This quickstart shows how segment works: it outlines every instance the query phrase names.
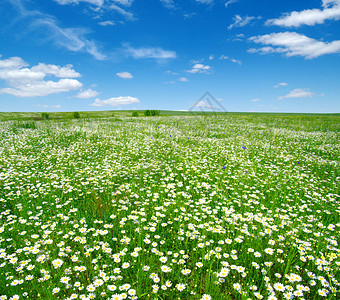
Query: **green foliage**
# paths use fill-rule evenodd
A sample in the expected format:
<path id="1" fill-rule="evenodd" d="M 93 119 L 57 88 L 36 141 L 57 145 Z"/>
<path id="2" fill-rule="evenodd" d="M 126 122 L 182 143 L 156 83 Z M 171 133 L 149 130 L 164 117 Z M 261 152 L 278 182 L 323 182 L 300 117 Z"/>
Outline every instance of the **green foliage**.
<path id="1" fill-rule="evenodd" d="M 132 117 L 138 117 L 139 116 L 137 111 L 133 111 L 135 112 L 132 112 Z"/>
<path id="2" fill-rule="evenodd" d="M 7 299 L 27 293 L 24 299 L 110 298 L 115 294 L 125 293 L 124 298 L 148 300 L 153 299 L 192 299 L 237 300 L 274 298 L 273 290 L 278 299 L 289 298 L 290 290 L 306 299 L 337 299 L 340 260 L 337 242 L 339 234 L 340 147 L 339 116 L 326 116 L 231 114 L 224 116 L 181 115 L 143 118 L 133 121 L 130 112 L 124 114 L 119 112 L 116 119 L 107 114 L 105 119 L 89 118 L 86 111 L 81 113 L 86 122 L 73 122 L 71 113 L 64 113 L 62 121 L 54 116 L 50 122 L 12 121 L 0 122 L 0 267 L 0 298 Z"/>
<path id="3" fill-rule="evenodd" d="M 80 117 L 80 113 L 78 112 L 73 112 L 73 118 L 75 119 L 79 119 Z"/>
<path id="4" fill-rule="evenodd" d="M 47 112 L 43 112 L 41 115 L 44 120 L 49 120 L 50 118 L 49 114 Z"/>
<path id="5" fill-rule="evenodd" d="M 160 115 L 160 111 L 158 110 L 147 110 L 144 112 L 145 116 L 156 116 Z"/>
<path id="6" fill-rule="evenodd" d="M 151 116 L 156 116 L 160 115 L 160 111 L 158 110 L 151 110 Z"/>

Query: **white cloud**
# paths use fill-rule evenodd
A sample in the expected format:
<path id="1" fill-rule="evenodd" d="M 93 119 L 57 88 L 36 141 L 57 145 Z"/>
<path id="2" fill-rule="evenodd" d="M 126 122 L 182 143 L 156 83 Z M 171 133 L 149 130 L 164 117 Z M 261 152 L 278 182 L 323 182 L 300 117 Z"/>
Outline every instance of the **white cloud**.
<path id="1" fill-rule="evenodd" d="M 191 70 L 186 71 L 186 72 L 194 74 L 198 73 L 202 73 L 211 74 L 212 71 L 210 66 L 201 64 L 199 63 L 198 63 L 194 65 Z"/>
<path id="2" fill-rule="evenodd" d="M 183 77 L 179 78 L 179 81 L 182 82 L 187 82 L 190 80 L 186 79 L 188 78 Z"/>
<path id="3" fill-rule="evenodd" d="M 316 24 L 323 24 L 327 20 L 340 20 L 340 0 L 323 0 L 322 3 L 323 9 L 307 9 L 299 12 L 295 11 L 285 14 L 279 18 L 275 19 L 271 19 L 266 22 L 267 25 L 276 25 L 286 27 L 298 27 L 302 25 L 307 25 L 312 26 Z"/>
<path id="4" fill-rule="evenodd" d="M 176 6 L 173 0 L 160 0 L 165 7 L 171 9 L 175 9 L 176 7 Z"/>
<path id="5" fill-rule="evenodd" d="M 288 83 L 282 82 L 284 83 L 278 83 L 278 84 L 273 87 L 276 88 L 277 88 L 281 86 L 288 86 Z"/>
<path id="6" fill-rule="evenodd" d="M 225 5 L 226 8 L 230 5 L 234 3 L 238 2 L 238 0 L 230 0 L 226 2 Z"/>
<path id="7" fill-rule="evenodd" d="M 86 52 L 92 55 L 95 59 L 100 60 L 106 59 L 106 56 L 99 51 L 95 41 L 87 40 L 86 35 L 87 31 L 83 28 L 64 28 L 58 25 L 57 20 L 52 16 L 36 10 L 28 10 L 24 5 L 23 1 L 20 0 L 10 1 L 18 11 L 20 18 L 17 18 L 17 22 L 21 21 L 24 25 L 27 33 L 33 32 L 35 36 L 38 32 L 40 40 L 51 41 L 58 46 L 65 48 L 73 52 Z M 71 2 L 78 3 L 74 1 Z"/>
<path id="8" fill-rule="evenodd" d="M 53 81 L 36 81 L 30 84 L 23 85 L 12 88 L 4 88 L 0 89 L 0 93 L 8 94 L 20 97 L 28 97 L 45 96 L 58 93 L 71 91 L 72 90 L 76 90 L 82 87 L 82 84 L 78 81 L 74 79 L 61 79 L 57 82 Z"/>
<path id="9" fill-rule="evenodd" d="M 158 47 L 154 47 L 134 48 L 132 47 L 128 44 L 123 44 L 124 48 L 124 52 L 128 55 L 131 56 L 136 59 L 150 58 L 155 59 L 170 59 L 178 57 L 175 51 L 169 51 Z"/>
<path id="10" fill-rule="evenodd" d="M 88 90 L 84 90 L 78 93 L 75 97 L 82 99 L 86 99 L 96 97 L 98 94 L 98 92 L 91 89 L 86 89 Z"/>
<path id="11" fill-rule="evenodd" d="M 194 0 L 197 2 L 204 4 L 212 4 L 214 0 Z"/>
<path id="12" fill-rule="evenodd" d="M 79 73 L 74 70 L 72 65 L 67 65 L 64 67 L 62 67 L 54 65 L 47 65 L 43 63 L 39 63 L 38 65 L 31 68 L 32 71 L 38 72 L 42 72 L 45 74 L 50 75 L 54 75 L 55 77 L 62 78 L 73 78 L 82 77 Z"/>
<path id="13" fill-rule="evenodd" d="M 252 20 L 261 19 L 261 17 L 254 17 L 250 16 L 242 17 L 239 15 L 235 15 L 233 18 L 234 22 L 228 26 L 228 29 L 231 29 L 237 27 L 241 27 L 245 26 L 251 22 Z"/>
<path id="14" fill-rule="evenodd" d="M 257 98 L 250 100 L 253 102 L 257 102 L 261 100 L 262 99 Z"/>
<path id="15" fill-rule="evenodd" d="M 17 69 L 15 68 L 20 68 L 28 66 L 28 64 L 23 60 L 19 57 L 12 57 L 7 59 L 1 60 L 0 61 L 0 68 L 13 69 L 11 68 Z M 2 56 L 3 55 L 0 55 L 0 59 Z"/>
<path id="16" fill-rule="evenodd" d="M 104 0 L 53 0 L 56 2 L 62 5 L 75 4 L 79 4 L 79 2 L 85 2 L 94 5 L 98 6 L 102 6 L 104 4 Z"/>
<path id="17" fill-rule="evenodd" d="M 315 94 L 308 89 L 295 89 L 288 94 L 284 96 L 279 97 L 278 99 L 281 100 L 291 98 L 302 98 L 313 97 Z"/>
<path id="18" fill-rule="evenodd" d="M 93 106 L 100 107 L 105 106 L 114 106 L 127 105 L 131 104 L 140 103 L 139 99 L 135 97 L 132 97 L 129 96 L 125 97 L 116 97 L 105 100 L 95 99 L 95 102 L 90 105 Z"/>
<path id="19" fill-rule="evenodd" d="M 214 55 L 210 55 L 209 58 L 209 60 L 213 60 L 214 59 Z"/>
<path id="20" fill-rule="evenodd" d="M 122 15 L 127 19 L 131 21 L 132 21 L 136 20 L 135 16 L 130 12 L 125 9 L 122 8 L 114 4 L 112 4 L 108 7 L 112 10 L 113 10 Z"/>
<path id="21" fill-rule="evenodd" d="M 41 72 L 35 72 L 28 68 L 23 68 L 21 69 L 0 69 L 0 79 L 2 79 L 12 83 L 13 84 L 16 82 L 24 82 L 34 80 L 42 80 L 45 76 L 45 74 Z"/>
<path id="22" fill-rule="evenodd" d="M 104 26 L 114 26 L 115 24 L 115 22 L 111 20 L 106 20 L 108 21 L 103 21 L 98 23 L 99 25 Z"/>
<path id="23" fill-rule="evenodd" d="M 340 53 L 340 39 L 332 42 L 321 42 L 298 33 L 294 32 L 282 32 L 280 33 L 274 33 L 261 36 L 256 36 L 249 38 L 253 42 L 270 46 L 263 47 L 258 49 L 253 48 L 248 50 L 248 52 L 253 53 L 267 54 L 272 53 L 284 53 L 287 57 L 296 56 L 302 56 L 308 59 L 315 58 L 327 54 Z"/>
<path id="24" fill-rule="evenodd" d="M 131 73 L 127 72 L 119 72 L 121 73 L 116 73 L 117 76 L 123 79 L 132 79 L 133 77 Z"/>
<path id="25" fill-rule="evenodd" d="M 204 108 L 214 108 L 212 105 L 207 102 L 206 102 L 202 100 L 200 101 L 197 103 L 196 103 L 195 107 Z"/>
<path id="26" fill-rule="evenodd" d="M 49 108 L 61 108 L 61 105 L 52 105 L 40 104 L 35 105 L 38 107 Z"/>
<path id="27" fill-rule="evenodd" d="M 219 59 L 221 60 L 225 60 L 229 59 L 229 57 L 224 55 L 221 55 Z"/>
<path id="28" fill-rule="evenodd" d="M 125 6 L 131 6 L 134 0 L 112 0 L 115 2 Z"/>
<path id="29" fill-rule="evenodd" d="M 230 57 L 225 55 L 221 55 L 219 59 L 222 60 L 229 60 L 237 64 L 242 65 L 242 61 L 231 58 Z"/>
<path id="30" fill-rule="evenodd" d="M 106 56 L 99 51 L 96 43 L 85 38 L 85 29 L 67 28 L 63 28 L 57 25 L 56 21 L 51 18 L 47 17 L 45 18 L 39 18 L 34 21 L 33 26 L 37 26 L 43 28 L 48 34 L 48 39 L 53 39 L 56 45 L 63 47 L 71 51 L 76 52 L 83 51 L 88 53 L 92 55 L 95 59 L 100 60 L 105 60 Z"/>
<path id="31" fill-rule="evenodd" d="M 235 63 L 241 65 L 242 65 L 242 61 L 231 58 L 230 60 Z"/>
<path id="32" fill-rule="evenodd" d="M 4 80 L 9 87 L 0 89 L 0 93 L 8 94 L 20 97 L 27 97 L 44 96 L 57 93 L 66 92 L 79 89 L 83 86 L 79 81 L 71 78 L 80 77 L 80 74 L 73 70 L 71 65 L 67 65 L 64 67 L 53 65 L 48 65 L 41 63 L 31 68 L 27 68 L 28 64 L 18 57 L 13 57 L 8 59 L 0 60 L 0 79 Z M 43 79 L 47 76 L 54 76 L 62 79 L 55 81 L 50 80 L 46 81 Z"/>

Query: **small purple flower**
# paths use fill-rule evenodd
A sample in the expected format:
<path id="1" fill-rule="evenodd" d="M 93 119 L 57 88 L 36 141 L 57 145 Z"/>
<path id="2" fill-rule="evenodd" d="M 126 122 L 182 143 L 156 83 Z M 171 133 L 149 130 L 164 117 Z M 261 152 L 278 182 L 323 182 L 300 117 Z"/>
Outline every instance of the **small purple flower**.
<path id="1" fill-rule="evenodd" d="M 242 149 L 247 149 L 247 147 L 243 146 Z"/>
<path id="2" fill-rule="evenodd" d="M 172 136 L 171 134 L 170 137 Z"/>
<path id="3" fill-rule="evenodd" d="M 158 129 L 160 128 L 159 126 Z"/>
<path id="4" fill-rule="evenodd" d="M 299 160 L 298 163 L 299 164 L 300 164 Z"/>
<path id="5" fill-rule="evenodd" d="M 222 166 L 224 167 L 221 169 L 225 170 L 226 168 L 226 166 Z"/>

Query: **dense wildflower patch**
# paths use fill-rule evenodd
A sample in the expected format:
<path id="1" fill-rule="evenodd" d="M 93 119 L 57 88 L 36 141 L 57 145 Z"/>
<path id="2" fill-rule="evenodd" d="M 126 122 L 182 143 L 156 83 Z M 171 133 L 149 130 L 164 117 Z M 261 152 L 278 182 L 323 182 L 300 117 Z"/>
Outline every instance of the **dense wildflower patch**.
<path id="1" fill-rule="evenodd" d="M 35 128 L 13 128 L 13 122 L 2 122 L 0 132 L 0 299 L 268 299 L 337 299 L 339 295 L 340 262 L 339 237 L 340 222 L 339 193 L 339 132 L 334 125 L 325 130 L 321 123 L 318 128 L 308 127 L 298 120 L 273 119 L 265 116 L 254 118 L 228 115 L 218 117 L 194 116 L 142 118 L 124 118 L 119 122 L 113 119 L 36 122 Z"/>

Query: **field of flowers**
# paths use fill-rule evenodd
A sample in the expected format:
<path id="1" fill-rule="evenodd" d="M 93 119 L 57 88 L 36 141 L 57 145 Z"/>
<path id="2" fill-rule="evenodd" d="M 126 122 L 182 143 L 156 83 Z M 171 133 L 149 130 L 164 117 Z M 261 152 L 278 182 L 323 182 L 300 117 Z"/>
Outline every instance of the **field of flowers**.
<path id="1" fill-rule="evenodd" d="M 118 118 L 35 121 L 26 124 L 19 121 L 0 122 L 0 299 L 215 299 L 339 299 L 340 291 L 340 216 L 339 198 L 340 182 L 340 116 L 240 115 L 219 116 L 173 116 L 133 118 L 128 117 Z"/>

